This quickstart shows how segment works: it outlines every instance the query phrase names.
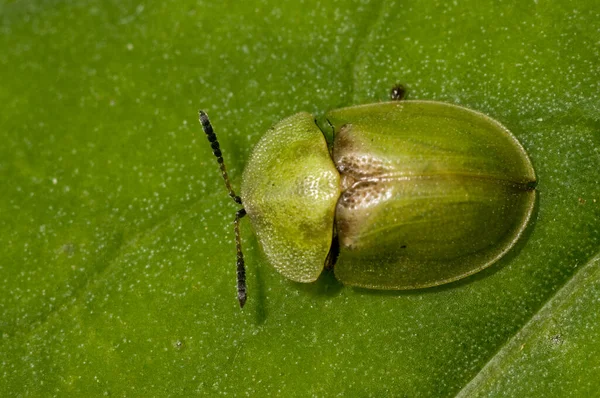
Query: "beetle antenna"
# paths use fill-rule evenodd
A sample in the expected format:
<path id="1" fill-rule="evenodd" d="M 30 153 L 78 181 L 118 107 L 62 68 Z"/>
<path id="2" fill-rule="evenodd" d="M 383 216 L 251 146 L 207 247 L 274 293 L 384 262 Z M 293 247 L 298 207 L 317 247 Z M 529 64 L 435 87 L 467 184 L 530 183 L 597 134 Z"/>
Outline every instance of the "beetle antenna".
<path id="1" fill-rule="evenodd" d="M 240 233 L 239 226 L 239 220 L 246 215 L 245 209 L 242 209 L 238 211 L 237 210 L 235 218 L 234 225 L 236 241 L 237 261 L 237 290 L 239 303 L 241 308 L 243 308 L 246 301 L 246 282 L 245 267 L 243 255 L 242 250 Z"/>
<path id="2" fill-rule="evenodd" d="M 221 152 L 219 143 L 215 134 L 212 126 L 207 115 L 203 110 L 199 110 L 199 120 L 206 135 L 211 145 L 214 155 L 217 159 L 224 181 L 230 197 L 238 204 L 242 204 L 242 200 L 233 190 L 229 179 Z"/>

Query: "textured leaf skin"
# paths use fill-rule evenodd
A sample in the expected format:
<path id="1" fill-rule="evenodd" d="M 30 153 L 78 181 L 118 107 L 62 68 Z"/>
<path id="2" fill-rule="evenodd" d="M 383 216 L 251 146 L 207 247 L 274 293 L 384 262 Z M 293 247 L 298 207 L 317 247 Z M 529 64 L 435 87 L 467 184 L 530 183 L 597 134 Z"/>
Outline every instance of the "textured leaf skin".
<path id="1" fill-rule="evenodd" d="M 453 397 L 469 384 L 466 396 L 589 397 L 599 390 L 600 326 L 600 287 L 581 282 L 580 273 L 599 269 L 600 227 L 600 89 L 599 9 L 596 0 L 431 2 L 425 1 L 266 1 L 262 2 L 150 1 L 0 1 L 0 187 L 0 357 L 0 397 L 135 397 L 246 396 Z M 329 272 L 310 285 L 293 283 L 266 263 L 246 217 L 241 227 L 248 272 L 249 299 L 242 312 L 235 298 L 235 243 L 231 220 L 238 207 L 227 197 L 215 159 L 197 121 L 198 108 L 211 115 L 236 193 L 251 150 L 270 126 L 304 109 L 324 120 L 325 110 L 382 101 L 394 83 L 405 83 L 409 98 L 443 101 L 476 109 L 503 123 L 528 150 L 538 178 L 539 207 L 524 244 L 487 269 L 461 281 L 429 289 L 391 292 L 341 287 Z M 582 291 L 575 301 L 563 301 L 564 310 L 543 309 L 572 282 Z M 551 329 L 530 336 L 543 360 L 518 338 L 536 317 Z M 495 386 L 491 390 L 473 382 L 481 374 Z M 523 368 L 499 353 L 508 346 Z M 504 362 L 500 373 L 487 372 L 488 364 Z M 321 130 L 332 132 L 324 121 Z"/>
<path id="2" fill-rule="evenodd" d="M 450 104 L 428 101 L 402 101 L 345 108 L 330 112 L 327 117 L 337 133 L 334 144 L 334 161 L 342 176 L 344 191 L 337 206 L 336 221 L 340 244 L 340 255 L 335 267 L 336 276 L 345 284 L 378 289 L 408 289 L 438 285 L 462 278 L 491 265 L 510 250 L 522 234 L 533 211 L 536 197 L 534 170 L 523 148 L 506 128 L 483 114 Z"/>

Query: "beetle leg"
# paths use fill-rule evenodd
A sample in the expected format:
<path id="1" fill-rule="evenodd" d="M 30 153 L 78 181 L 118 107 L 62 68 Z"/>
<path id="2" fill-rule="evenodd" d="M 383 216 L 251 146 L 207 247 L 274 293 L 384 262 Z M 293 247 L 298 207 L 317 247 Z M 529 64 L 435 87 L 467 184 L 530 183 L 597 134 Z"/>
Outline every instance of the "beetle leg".
<path id="1" fill-rule="evenodd" d="M 237 285 L 238 299 L 242 309 L 246 301 L 246 282 L 245 267 L 241 244 L 241 240 L 239 226 L 239 220 L 246 215 L 245 209 L 238 210 L 236 213 L 234 224 L 236 242 L 237 260 Z"/>
<path id="2" fill-rule="evenodd" d="M 332 132 L 332 136 L 335 137 L 335 129 L 333 125 L 330 121 L 330 120 L 326 118 L 327 119 L 325 119 L 328 124 L 331 128 Z"/>
<path id="3" fill-rule="evenodd" d="M 238 204 L 242 204 L 241 198 L 233 191 L 226 169 L 222 156 L 219 143 L 207 115 L 203 110 L 199 110 L 199 120 L 206 135 L 211 145 L 214 155 L 217 159 L 224 181 L 230 197 Z"/>
<path id="4" fill-rule="evenodd" d="M 406 88 L 401 84 L 397 84 L 391 89 L 390 94 L 390 99 L 393 101 L 398 101 L 404 99 L 406 94 Z"/>
<path id="5" fill-rule="evenodd" d="M 337 232 L 335 226 L 335 222 L 334 225 L 332 243 L 330 250 L 326 258 L 325 265 L 325 269 L 329 270 L 333 269 L 339 255 L 340 249 L 339 244 L 339 240 Z"/>

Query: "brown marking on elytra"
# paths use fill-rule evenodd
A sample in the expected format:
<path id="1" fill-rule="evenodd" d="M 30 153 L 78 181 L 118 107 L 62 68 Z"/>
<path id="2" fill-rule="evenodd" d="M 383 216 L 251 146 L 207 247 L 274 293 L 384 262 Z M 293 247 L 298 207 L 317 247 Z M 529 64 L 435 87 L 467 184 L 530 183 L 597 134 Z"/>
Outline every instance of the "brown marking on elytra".
<path id="1" fill-rule="evenodd" d="M 378 204 L 385 199 L 387 189 L 381 181 L 358 181 L 351 187 L 343 192 L 338 202 L 338 205 L 349 210 L 354 210 L 359 208 L 363 208 Z"/>
<path id="2" fill-rule="evenodd" d="M 357 179 L 363 179 L 374 178 L 383 174 L 387 171 L 381 159 L 372 156 L 357 154 L 349 154 L 341 157 L 338 161 L 336 166 L 341 173 L 349 175 Z"/>
<path id="3" fill-rule="evenodd" d="M 341 127 L 335 139 L 334 152 L 334 158 L 336 166 L 342 177 L 347 176 L 355 180 L 375 179 L 389 171 L 382 160 L 372 154 L 366 154 L 356 146 L 356 141 L 351 135 L 353 124 L 346 124 Z M 337 158 L 336 152 L 345 154 Z"/>

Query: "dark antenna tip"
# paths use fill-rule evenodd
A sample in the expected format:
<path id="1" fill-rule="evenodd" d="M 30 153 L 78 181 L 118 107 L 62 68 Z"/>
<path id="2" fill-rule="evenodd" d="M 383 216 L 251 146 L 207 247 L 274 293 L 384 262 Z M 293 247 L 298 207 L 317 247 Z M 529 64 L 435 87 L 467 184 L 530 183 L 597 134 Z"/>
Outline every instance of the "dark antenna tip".
<path id="1" fill-rule="evenodd" d="M 200 110 L 198 111 L 199 119 L 200 123 L 203 125 L 206 123 L 204 122 L 208 122 L 208 118 L 206 113 L 202 110 Z"/>
<path id="2" fill-rule="evenodd" d="M 230 197 L 237 203 L 241 205 L 242 203 L 241 197 L 235 194 L 232 188 L 226 169 L 220 148 L 218 140 L 211 124 L 209 120 L 208 115 L 202 110 L 198 110 L 199 117 L 199 121 L 205 133 L 213 151 L 213 153 L 216 158 L 220 168 L 222 176 L 224 181 Z"/>
<path id="3" fill-rule="evenodd" d="M 242 250 L 241 239 L 239 227 L 239 223 L 240 219 L 246 215 L 245 209 L 240 209 L 236 214 L 234 222 L 234 228 L 236 241 L 237 261 L 237 294 L 240 306 L 240 308 L 243 308 L 245 304 L 247 296 L 245 265 Z"/>

